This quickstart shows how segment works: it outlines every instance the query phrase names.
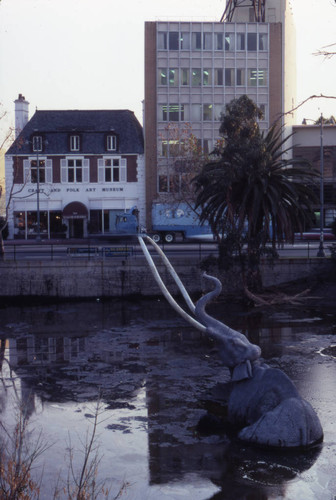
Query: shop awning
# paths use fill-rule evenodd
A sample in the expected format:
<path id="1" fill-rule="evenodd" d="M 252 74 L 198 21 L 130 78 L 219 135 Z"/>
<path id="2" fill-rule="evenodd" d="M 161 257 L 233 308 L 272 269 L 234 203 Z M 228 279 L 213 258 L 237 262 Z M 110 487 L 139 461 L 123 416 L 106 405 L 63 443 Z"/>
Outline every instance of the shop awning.
<path id="1" fill-rule="evenodd" d="M 70 203 L 64 207 L 63 212 L 63 217 L 68 218 L 83 218 L 88 216 L 88 212 L 87 208 L 83 203 L 76 201 Z"/>

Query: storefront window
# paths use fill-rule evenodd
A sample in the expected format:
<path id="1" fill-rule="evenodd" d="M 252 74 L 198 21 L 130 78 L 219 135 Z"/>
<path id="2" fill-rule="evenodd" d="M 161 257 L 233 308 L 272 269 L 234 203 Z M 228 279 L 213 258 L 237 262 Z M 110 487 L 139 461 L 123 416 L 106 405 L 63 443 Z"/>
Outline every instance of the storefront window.
<path id="1" fill-rule="evenodd" d="M 95 234 L 102 233 L 102 210 L 90 210 L 90 219 L 88 223 L 88 232 L 91 234 Z"/>
<path id="2" fill-rule="evenodd" d="M 15 237 L 22 238 L 25 236 L 25 212 L 14 212 L 14 231 Z"/>
<path id="3" fill-rule="evenodd" d="M 50 225 L 50 236 L 52 237 L 53 234 L 61 234 L 66 232 L 66 226 L 63 222 L 62 217 L 62 212 L 60 211 L 50 211 L 49 215 Z"/>
<path id="4" fill-rule="evenodd" d="M 27 212 L 27 229 L 28 237 L 31 236 L 36 236 L 38 232 L 37 223 L 37 212 L 35 211 L 31 211 Z M 47 234 L 48 232 L 48 213 L 41 210 L 40 215 L 40 233 L 43 234 Z"/>

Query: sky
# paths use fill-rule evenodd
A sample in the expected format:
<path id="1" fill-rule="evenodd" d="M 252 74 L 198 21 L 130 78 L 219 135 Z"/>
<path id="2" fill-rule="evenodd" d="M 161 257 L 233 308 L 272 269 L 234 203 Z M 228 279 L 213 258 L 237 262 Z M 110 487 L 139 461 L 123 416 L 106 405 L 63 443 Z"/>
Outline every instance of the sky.
<path id="1" fill-rule="evenodd" d="M 30 118 L 36 109 L 131 109 L 142 124 L 142 103 L 144 96 L 144 21 L 182 19 L 219 21 L 225 7 L 225 0 L 94 0 L 0 0 L 0 94 L 1 112 L 7 112 L 6 118 L 0 120 L 0 134 L 14 124 L 14 101 L 21 92 L 30 103 Z M 319 49 L 336 43 L 336 0 L 292 0 L 297 36 L 297 104 L 314 94 L 336 96 L 336 56 L 327 59 L 312 54 Z M 336 115 L 336 99 L 316 99 L 303 105 L 297 113 L 297 123 L 301 123 L 303 117 L 314 119 L 322 113 L 326 116 Z M 336 51 L 336 44 L 330 50 Z"/>

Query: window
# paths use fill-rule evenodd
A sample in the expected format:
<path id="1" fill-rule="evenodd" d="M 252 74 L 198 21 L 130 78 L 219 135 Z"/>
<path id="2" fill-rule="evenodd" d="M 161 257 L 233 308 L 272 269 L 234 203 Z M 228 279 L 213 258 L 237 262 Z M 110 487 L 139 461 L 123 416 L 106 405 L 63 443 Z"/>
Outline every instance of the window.
<path id="1" fill-rule="evenodd" d="M 115 135 L 108 135 L 107 138 L 107 150 L 110 151 L 115 151 L 116 149 L 117 144 L 116 137 Z"/>
<path id="2" fill-rule="evenodd" d="M 178 69 L 169 69 L 169 85 L 172 86 L 178 86 Z"/>
<path id="3" fill-rule="evenodd" d="M 223 50 L 224 45 L 223 44 L 223 33 L 215 33 L 215 50 Z"/>
<path id="4" fill-rule="evenodd" d="M 204 104 L 203 107 L 203 120 L 206 121 L 211 121 L 212 119 L 212 105 L 210 104 Z"/>
<path id="5" fill-rule="evenodd" d="M 119 157 L 112 156 L 98 159 L 98 181 L 101 182 L 112 183 L 127 182 L 127 160 L 123 158 Z"/>
<path id="6" fill-rule="evenodd" d="M 179 48 L 179 33 L 177 32 L 169 32 L 169 49 L 172 50 L 178 50 Z"/>
<path id="7" fill-rule="evenodd" d="M 201 84 L 201 69 L 197 68 L 199 69 L 192 69 L 192 86 L 200 86 Z"/>
<path id="8" fill-rule="evenodd" d="M 225 36 L 225 49 L 226 51 L 230 51 L 234 50 L 234 34 L 232 33 L 226 33 Z"/>
<path id="9" fill-rule="evenodd" d="M 228 68 L 226 68 L 225 71 L 225 86 L 233 86 L 234 84 L 234 69 Z"/>
<path id="10" fill-rule="evenodd" d="M 168 176 L 166 175 L 159 175 L 158 182 L 158 191 L 161 192 L 168 192 Z"/>
<path id="11" fill-rule="evenodd" d="M 249 69 L 248 72 L 248 84 L 252 86 L 256 86 L 257 85 L 262 86 L 266 86 L 267 84 L 267 71 L 265 70 Z"/>
<path id="12" fill-rule="evenodd" d="M 215 104 L 214 107 L 214 120 L 216 121 L 220 121 L 221 119 L 221 114 L 224 113 L 225 109 L 225 107 L 221 104 Z"/>
<path id="13" fill-rule="evenodd" d="M 75 182 L 81 183 L 83 179 L 82 172 L 83 174 L 82 167 L 82 159 L 78 159 L 74 160 L 70 159 L 68 161 L 68 182 L 72 183 Z"/>
<path id="14" fill-rule="evenodd" d="M 193 120 L 191 121 L 201 121 L 202 117 L 201 116 L 201 104 L 192 104 L 191 111 L 192 115 L 191 119 Z"/>
<path id="15" fill-rule="evenodd" d="M 259 34 L 259 50 L 262 51 L 266 51 L 268 47 L 268 38 L 267 34 Z"/>
<path id="16" fill-rule="evenodd" d="M 45 169 L 45 160 L 39 160 L 38 165 L 39 163 L 39 168 L 37 168 L 37 160 L 32 160 L 31 163 L 31 183 L 35 183 L 39 182 L 40 183 L 44 183 L 46 182 Z"/>
<path id="17" fill-rule="evenodd" d="M 211 50 L 212 48 L 212 33 L 204 33 L 203 36 L 203 46 L 204 50 Z"/>
<path id="18" fill-rule="evenodd" d="M 183 143 L 178 140 L 170 140 L 168 141 L 162 141 L 162 156 L 168 157 L 168 155 L 171 157 L 175 157 L 179 156 L 180 152 L 180 143 L 183 147 Z"/>
<path id="19" fill-rule="evenodd" d="M 42 151 L 43 147 L 43 145 L 42 136 L 34 136 L 32 142 L 33 146 L 33 150 L 34 152 L 38 152 Z"/>
<path id="20" fill-rule="evenodd" d="M 158 48 L 161 49 L 166 50 L 167 48 L 167 33 L 163 32 L 159 32 L 158 35 Z"/>
<path id="21" fill-rule="evenodd" d="M 236 50 L 237 49 L 239 51 L 245 50 L 245 33 L 237 33 L 237 38 L 236 36 L 237 44 Z"/>
<path id="22" fill-rule="evenodd" d="M 24 175 L 24 182 L 30 182 L 36 184 L 39 180 L 39 183 L 52 183 L 52 159 L 39 158 L 37 163 L 37 158 L 31 158 L 23 161 Z"/>
<path id="23" fill-rule="evenodd" d="M 190 49 L 190 33 L 181 33 L 180 44 L 181 50 Z"/>
<path id="24" fill-rule="evenodd" d="M 181 105 L 177 104 L 171 104 L 169 105 L 163 105 L 161 106 L 162 120 L 165 121 L 184 121 L 185 117 L 185 107 L 182 103 Z"/>
<path id="25" fill-rule="evenodd" d="M 70 136 L 70 150 L 73 151 L 79 151 L 80 149 L 80 139 L 79 135 L 74 135 Z"/>
<path id="26" fill-rule="evenodd" d="M 210 69 L 204 69 L 203 72 L 203 85 L 211 85 L 212 83 L 212 77 L 211 79 L 212 73 Z"/>
<path id="27" fill-rule="evenodd" d="M 256 51 L 257 49 L 257 34 L 255 33 L 248 33 L 247 38 L 247 50 L 250 51 Z"/>
<path id="28" fill-rule="evenodd" d="M 61 183 L 89 183 L 89 160 L 84 158 L 67 158 L 65 159 L 61 159 Z"/>
<path id="29" fill-rule="evenodd" d="M 267 70 L 261 69 L 262 70 L 254 69 L 248 69 L 248 73 L 247 78 L 248 78 L 248 82 L 247 82 L 249 86 L 258 86 L 256 85 L 262 86 L 266 86 L 267 84 Z"/>
<path id="30" fill-rule="evenodd" d="M 214 76 L 215 80 L 214 81 L 215 86 L 222 86 L 223 84 L 223 69 L 221 68 L 217 68 L 213 71 L 215 71 Z"/>
<path id="31" fill-rule="evenodd" d="M 158 81 L 159 85 L 167 85 L 167 70 L 166 68 L 164 69 L 159 69 L 158 72 Z"/>
<path id="32" fill-rule="evenodd" d="M 196 32 L 192 33 L 192 48 L 198 50 L 199 50 L 202 48 L 201 45 L 201 32 Z"/>
<path id="33" fill-rule="evenodd" d="M 243 86 L 246 84 L 245 81 L 245 69 L 243 68 L 238 68 L 236 72 L 237 76 L 236 77 L 236 85 L 239 86 Z"/>
<path id="34" fill-rule="evenodd" d="M 188 86 L 190 81 L 190 77 L 189 76 L 190 74 L 189 69 L 183 68 L 181 70 L 181 85 L 186 86 Z"/>

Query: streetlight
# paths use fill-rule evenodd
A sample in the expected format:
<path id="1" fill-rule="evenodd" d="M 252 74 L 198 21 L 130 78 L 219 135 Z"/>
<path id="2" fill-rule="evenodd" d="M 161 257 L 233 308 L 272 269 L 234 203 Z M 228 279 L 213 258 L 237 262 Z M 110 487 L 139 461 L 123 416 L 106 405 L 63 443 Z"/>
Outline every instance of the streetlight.
<path id="1" fill-rule="evenodd" d="M 324 156 L 323 133 L 323 116 L 321 112 L 320 135 L 320 240 L 319 249 L 317 253 L 317 257 L 325 257 L 324 246 Z"/>
<path id="2" fill-rule="evenodd" d="M 40 177 L 39 154 L 37 149 L 37 232 L 36 241 L 41 241 L 40 226 L 40 200 L 39 196 L 40 192 Z"/>
<path id="3" fill-rule="evenodd" d="M 324 244 L 324 155 L 323 132 L 323 115 L 321 112 L 320 125 L 320 239 L 319 248 L 317 253 L 317 257 L 325 257 Z M 304 118 L 302 124 L 306 125 L 308 119 Z M 315 123 L 317 121 L 311 120 Z"/>

